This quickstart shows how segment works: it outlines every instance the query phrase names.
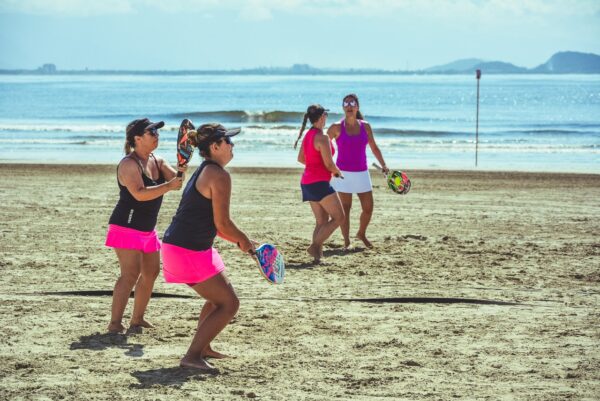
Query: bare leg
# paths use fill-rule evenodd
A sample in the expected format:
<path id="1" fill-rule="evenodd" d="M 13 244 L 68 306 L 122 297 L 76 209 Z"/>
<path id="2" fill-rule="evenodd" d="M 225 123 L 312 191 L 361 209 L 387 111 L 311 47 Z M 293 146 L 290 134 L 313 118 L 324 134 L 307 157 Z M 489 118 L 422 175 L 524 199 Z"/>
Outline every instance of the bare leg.
<path id="1" fill-rule="evenodd" d="M 350 212 L 352 204 L 352 193 L 344 193 L 340 192 L 338 193 L 344 212 L 344 218 L 340 226 L 344 241 L 344 247 L 347 249 L 350 245 Z"/>
<path id="2" fill-rule="evenodd" d="M 140 274 L 142 257 L 142 252 L 135 250 L 114 248 L 120 264 L 120 276 L 117 280 L 113 291 L 113 295 L 111 313 L 111 321 L 107 328 L 109 332 L 117 333 L 124 332 L 125 328 L 122 323 L 123 314 L 133 287 L 137 281 Z"/>
<path id="3" fill-rule="evenodd" d="M 130 323 L 130 327 L 134 327 L 153 328 L 154 326 L 149 322 L 144 319 L 144 315 L 151 296 L 155 281 L 159 274 L 160 270 L 160 259 L 159 252 L 154 252 L 152 253 L 143 253 L 142 257 L 141 274 L 135 287 L 135 294 L 133 311 Z"/>
<path id="4" fill-rule="evenodd" d="M 356 236 L 364 243 L 367 248 L 371 249 L 373 246 L 366 236 L 366 231 L 371 219 L 373 212 L 374 204 L 372 191 L 367 192 L 358 194 L 362 209 L 360 217 L 360 224 L 359 229 Z"/>
<path id="5" fill-rule="evenodd" d="M 311 245 L 306 251 L 312 256 L 313 256 L 314 260 L 318 262 L 322 256 L 322 243 L 320 247 L 316 241 L 319 233 L 322 228 L 326 225 L 329 220 L 329 216 L 323 207 L 317 202 L 312 202 L 311 200 L 310 204 L 311 208 L 316 220 L 316 224 L 313 233 Z"/>
<path id="6" fill-rule="evenodd" d="M 182 359 L 180 363 L 181 367 L 189 367 L 204 370 L 209 370 L 213 369 L 211 365 L 206 362 L 202 353 L 214 338 L 222 331 L 235 315 L 239 307 L 239 300 L 233 288 L 224 273 L 221 273 L 201 283 L 196 284 L 193 288 L 198 294 L 214 305 L 214 310 L 207 314 L 202 321 L 199 321 L 198 327 L 191 344 L 186 354 Z"/>
<path id="7" fill-rule="evenodd" d="M 315 258 L 315 262 L 319 260 L 321 256 L 321 252 L 323 244 L 340 225 L 344 218 L 344 214 L 342 205 L 336 192 L 325 197 L 317 205 L 315 202 L 311 202 L 311 208 L 314 204 L 315 209 L 322 208 L 323 210 L 317 213 L 322 216 L 326 215 L 332 217 L 326 223 L 321 226 L 314 237 L 313 243 L 311 245 L 307 250 L 308 253 Z M 316 212 L 314 216 L 318 216 Z"/>
<path id="8" fill-rule="evenodd" d="M 210 343 L 203 349 L 202 354 L 203 358 L 213 358 L 217 359 L 228 358 L 229 356 L 218 352 L 213 350 Z M 204 305 L 202 309 L 199 317 L 199 321 L 198 325 L 201 325 L 205 318 L 216 309 L 216 306 L 211 303 L 212 302 L 207 301 Z"/>

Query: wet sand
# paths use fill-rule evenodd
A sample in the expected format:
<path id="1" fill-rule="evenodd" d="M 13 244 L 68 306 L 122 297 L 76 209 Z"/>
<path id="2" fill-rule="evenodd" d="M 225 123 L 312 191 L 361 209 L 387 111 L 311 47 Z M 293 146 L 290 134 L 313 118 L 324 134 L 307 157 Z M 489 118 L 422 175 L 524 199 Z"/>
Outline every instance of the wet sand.
<path id="1" fill-rule="evenodd" d="M 216 241 L 242 305 L 233 323 L 214 341 L 214 349 L 236 357 L 213 362 L 219 374 L 203 374 L 177 366 L 194 332 L 202 303 L 187 286 L 167 285 L 160 275 L 146 317 L 158 327 L 135 335 L 106 335 L 112 289 L 119 270 L 113 250 L 103 247 L 108 218 L 117 199 L 114 166 L 0 165 L 0 323 L 5 335 L 0 337 L 0 400 L 231 400 L 253 398 L 264 400 L 447 400 L 451 399 L 512 400 L 597 400 L 600 389 L 600 175 L 473 172 L 409 171 L 413 184 L 410 194 L 401 197 L 388 191 L 380 175 L 374 173 L 375 212 L 368 234 L 376 249 L 367 250 L 358 243 L 353 251 L 345 252 L 338 231 L 326 245 L 324 262 L 314 266 L 305 252 L 314 225 L 309 206 L 300 202 L 299 170 L 232 169 L 233 183 L 232 217 L 255 240 L 273 242 L 286 254 L 287 274 L 284 285 L 274 287 L 263 280 L 251 259 L 229 243 Z M 180 192 L 166 194 L 157 229 L 162 234 L 176 209 Z M 352 233 L 357 229 L 358 207 L 352 208 Z"/>

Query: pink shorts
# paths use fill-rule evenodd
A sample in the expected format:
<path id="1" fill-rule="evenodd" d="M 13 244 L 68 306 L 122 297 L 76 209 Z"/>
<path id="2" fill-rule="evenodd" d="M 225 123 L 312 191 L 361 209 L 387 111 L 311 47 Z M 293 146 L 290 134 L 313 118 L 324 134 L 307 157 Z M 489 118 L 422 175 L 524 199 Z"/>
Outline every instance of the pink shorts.
<path id="1" fill-rule="evenodd" d="M 159 251 L 161 247 L 156 230 L 146 232 L 133 229 L 112 224 L 109 224 L 105 245 L 108 247 L 117 248 L 137 250 L 146 253 L 153 253 Z"/>
<path id="2" fill-rule="evenodd" d="M 193 285 L 207 280 L 225 270 L 224 264 L 217 250 L 213 248 L 201 251 L 195 251 L 167 243 L 163 243 L 161 252 L 163 264 L 163 275 L 167 283 L 183 283 Z"/>

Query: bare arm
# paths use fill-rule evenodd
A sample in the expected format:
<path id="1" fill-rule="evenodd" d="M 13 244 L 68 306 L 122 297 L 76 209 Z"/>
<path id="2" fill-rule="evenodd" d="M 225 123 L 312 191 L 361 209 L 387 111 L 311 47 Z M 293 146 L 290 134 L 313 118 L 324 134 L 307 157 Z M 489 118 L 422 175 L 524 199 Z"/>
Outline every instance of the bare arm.
<path id="1" fill-rule="evenodd" d="M 207 174 L 206 178 L 205 182 L 200 183 L 200 178 L 196 184 L 197 188 L 203 184 L 207 185 L 210 192 L 210 197 L 212 200 L 214 222 L 220 237 L 231 242 L 237 243 L 243 252 L 248 252 L 255 248 L 250 240 L 235 224 L 232 220 L 229 213 L 231 193 L 231 176 L 225 171 L 216 167 L 212 168 L 209 165 L 210 170 L 202 174 Z"/>
<path id="2" fill-rule="evenodd" d="M 342 176 L 340 171 L 335 164 L 332 157 L 331 144 L 328 136 L 319 134 L 314 136 L 314 146 L 316 150 L 320 152 L 322 158 L 325 166 L 334 176 Z"/>
<path id="3" fill-rule="evenodd" d="M 168 162 L 161 157 L 156 156 L 160 169 L 163 175 L 167 181 L 169 181 L 174 178 L 177 174 L 177 170 L 171 166 Z"/>
<path id="4" fill-rule="evenodd" d="M 175 177 L 164 183 L 154 186 L 145 187 L 140 171 L 139 165 L 133 159 L 125 158 L 120 164 L 118 168 L 118 178 L 120 183 L 125 186 L 134 198 L 139 201 L 147 201 L 155 199 L 163 195 L 169 191 L 182 188 L 182 179 Z"/>
<path id="5" fill-rule="evenodd" d="M 329 127 L 327 131 L 327 135 L 331 140 L 336 139 L 340 134 L 340 123 L 334 123 Z"/>
<path id="6" fill-rule="evenodd" d="M 301 164 L 305 164 L 304 146 L 303 145 L 305 144 L 302 144 L 299 151 L 297 159 L 297 161 L 301 163 Z"/>
<path id="7" fill-rule="evenodd" d="M 389 170 L 385 163 L 383 156 L 380 150 L 375 141 L 372 129 L 369 123 L 364 122 L 365 126 L 368 136 L 368 142 L 371 150 L 373 154 L 380 164 L 384 173 L 387 173 Z"/>

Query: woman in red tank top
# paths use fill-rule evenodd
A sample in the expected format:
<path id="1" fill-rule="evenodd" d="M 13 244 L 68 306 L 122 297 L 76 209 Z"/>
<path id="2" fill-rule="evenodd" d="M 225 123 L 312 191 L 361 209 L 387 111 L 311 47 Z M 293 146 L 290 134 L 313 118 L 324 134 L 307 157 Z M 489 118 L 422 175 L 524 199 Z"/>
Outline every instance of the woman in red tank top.
<path id="1" fill-rule="evenodd" d="M 308 107 L 307 111 L 304 116 L 302 127 L 294 147 L 295 148 L 302 135 L 308 120 L 311 122 L 312 126 L 307 133 L 302 143 L 298 156 L 298 161 L 306 166 L 301 179 L 301 185 L 303 201 L 309 202 L 316 220 L 315 228 L 313 232 L 311 244 L 306 251 L 313 257 L 315 262 L 319 262 L 323 254 L 323 244 L 340 225 L 344 218 L 344 214 L 341 202 L 337 194 L 330 184 L 332 174 L 337 177 L 343 178 L 340 171 L 332 160 L 333 148 L 329 139 L 323 132 L 327 117 L 327 110 L 317 104 Z"/>

